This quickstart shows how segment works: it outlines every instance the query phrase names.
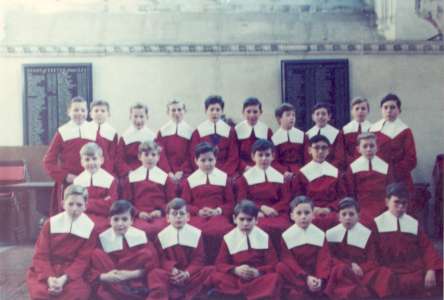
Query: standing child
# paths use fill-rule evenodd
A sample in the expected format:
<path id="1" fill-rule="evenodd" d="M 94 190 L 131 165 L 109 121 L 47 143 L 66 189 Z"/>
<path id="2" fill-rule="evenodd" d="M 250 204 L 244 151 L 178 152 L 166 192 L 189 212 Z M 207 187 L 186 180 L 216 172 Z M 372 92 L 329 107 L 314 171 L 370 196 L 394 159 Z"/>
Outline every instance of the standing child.
<path id="1" fill-rule="evenodd" d="M 239 155 L 236 140 L 236 135 L 234 130 L 226 123 L 221 119 L 224 108 L 224 102 L 221 96 L 209 96 L 205 101 L 205 109 L 208 119 L 199 125 L 192 135 L 191 144 L 191 149 L 195 149 L 196 145 L 202 142 L 207 142 L 218 147 L 217 162 L 216 167 L 222 170 L 230 176 L 236 175 L 239 161 Z M 191 161 L 195 161 L 191 152 L 190 157 Z M 197 166 L 193 164 L 193 168 L 197 170 Z"/>
<path id="2" fill-rule="evenodd" d="M 109 225 L 108 218 L 109 209 L 114 201 L 117 200 L 117 183 L 113 176 L 103 169 L 101 167 L 104 162 L 103 150 L 95 143 L 90 142 L 84 145 L 80 150 L 81 164 L 84 169 L 85 170 L 74 179 L 74 183 L 88 189 L 88 202 L 86 210 L 86 214 L 93 220 L 96 226 L 96 230 L 100 232 L 104 231 Z"/>
<path id="3" fill-rule="evenodd" d="M 169 225 L 158 234 L 155 244 L 160 258 L 160 268 L 156 269 L 150 274 L 149 279 L 150 289 L 149 300 L 155 300 L 182 299 L 189 300 L 193 299 L 208 287 L 209 277 L 213 271 L 213 267 L 205 266 L 205 254 L 203 242 L 201 236 L 201 230 L 191 225 L 187 224 L 189 220 L 189 214 L 186 203 L 182 198 L 175 198 L 168 203 L 167 208 L 167 220 Z"/>
<path id="4" fill-rule="evenodd" d="M 331 267 L 331 260 L 325 238 L 324 232 L 311 223 L 313 216 L 313 202 L 307 196 L 297 196 L 290 204 L 291 211 L 290 216 L 295 223 L 282 234 L 281 245 L 282 250 L 281 257 L 281 261 L 277 266 L 277 270 L 284 281 L 283 289 L 284 297 L 294 300 L 305 299 L 321 298 L 328 279 Z"/>
<path id="5" fill-rule="evenodd" d="M 270 140 L 273 131 L 264 123 L 259 120 L 259 119 L 262 114 L 262 104 L 256 97 L 248 97 L 243 104 L 243 112 L 244 121 L 243 121 L 236 125 L 235 129 L 239 151 L 239 172 L 242 173 L 247 169 L 255 165 L 251 158 L 251 148 L 255 141 L 259 139 L 265 139 Z"/>
<path id="6" fill-rule="evenodd" d="M 223 296 L 239 296 L 249 299 L 280 299 L 280 279 L 278 275 L 275 271 L 275 267 L 278 262 L 276 254 L 268 234 L 257 227 L 259 209 L 256 206 L 254 202 L 247 200 L 242 200 L 235 206 L 233 218 L 236 227 L 224 236 L 224 240 L 215 263 L 216 270 L 211 278 L 217 292 Z"/>
<path id="7" fill-rule="evenodd" d="M 84 213 L 88 194 L 85 188 L 75 185 L 70 185 L 65 189 L 63 204 L 64 211 L 50 218 L 44 224 L 37 240 L 31 266 L 27 274 L 27 284 L 31 299 L 89 299 L 90 289 L 83 277 L 85 271 L 89 265 L 91 254 L 96 244 L 96 235 L 94 231 L 94 222 Z"/>

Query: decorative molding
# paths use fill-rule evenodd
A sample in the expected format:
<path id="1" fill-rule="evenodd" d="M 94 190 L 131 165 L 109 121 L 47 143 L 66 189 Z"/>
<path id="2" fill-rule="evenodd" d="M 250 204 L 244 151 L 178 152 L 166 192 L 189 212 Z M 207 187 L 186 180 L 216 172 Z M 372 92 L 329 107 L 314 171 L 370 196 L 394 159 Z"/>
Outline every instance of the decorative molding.
<path id="1" fill-rule="evenodd" d="M 164 56 L 168 55 L 183 56 L 242 56 L 265 55 L 305 55 L 309 54 L 316 55 L 333 54 L 356 55 L 374 55 L 401 54 L 444 55 L 444 41 L 403 41 L 401 42 L 380 42 L 358 43 L 316 43 L 298 44 L 264 43 L 229 44 L 155 44 L 133 45 L 64 46 L 42 45 L 0 45 L 0 57 L 24 57 L 95 56 Z"/>

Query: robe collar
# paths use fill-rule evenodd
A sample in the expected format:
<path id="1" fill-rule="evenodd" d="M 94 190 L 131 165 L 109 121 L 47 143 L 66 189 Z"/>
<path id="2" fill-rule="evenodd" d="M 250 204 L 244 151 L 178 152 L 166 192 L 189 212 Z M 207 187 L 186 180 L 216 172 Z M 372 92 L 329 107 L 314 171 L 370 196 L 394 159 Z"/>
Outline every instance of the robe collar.
<path id="1" fill-rule="evenodd" d="M 355 226 L 348 231 L 347 239 L 346 244 L 357 247 L 365 250 L 366 245 L 371 234 L 371 230 L 366 227 L 358 222 Z M 330 229 L 326 232 L 326 238 L 328 242 L 337 243 L 341 243 L 343 240 L 347 230 L 342 224 L 339 224 L 334 227 Z"/>
<path id="2" fill-rule="evenodd" d="M 261 183 L 265 182 L 278 183 L 284 183 L 284 178 L 282 174 L 271 166 L 264 170 L 256 166 L 253 166 L 244 173 L 243 175 L 249 185 L 252 185 Z"/>
<path id="3" fill-rule="evenodd" d="M 95 141 L 97 136 L 98 126 L 95 122 L 89 122 L 85 121 L 80 125 L 78 125 L 72 121 L 70 121 L 58 128 L 58 131 L 61 136 L 63 141 L 71 140 L 77 138 L 86 139 L 91 141 Z"/>
<path id="4" fill-rule="evenodd" d="M 247 235 L 236 227 L 224 236 L 224 240 L 228 247 L 228 250 L 231 255 L 244 251 L 249 250 L 248 241 L 249 240 L 250 245 L 251 249 L 259 250 L 263 250 L 268 249 L 269 237 L 267 233 L 261 229 L 256 226 L 255 225 L 248 235 L 248 240 L 247 240 Z"/>
<path id="5" fill-rule="evenodd" d="M 188 182 L 190 186 L 190 188 L 193 188 L 202 185 L 208 184 L 219 186 L 226 186 L 227 178 L 227 174 L 224 172 L 216 168 L 214 168 L 211 173 L 207 174 L 199 169 L 192 173 L 187 179 Z"/>
<path id="6" fill-rule="evenodd" d="M 391 139 L 393 139 L 396 137 L 405 130 L 409 128 L 409 127 L 398 118 L 395 121 L 391 122 L 383 119 L 375 123 L 370 129 L 371 132 L 380 132 L 385 135 Z"/>
<path id="7" fill-rule="evenodd" d="M 268 126 L 264 123 L 260 121 L 256 121 L 258 122 L 253 126 L 252 126 L 247 122 L 249 121 L 244 120 L 235 126 L 235 130 L 237 135 L 237 138 L 240 140 L 248 139 L 252 134 L 253 131 L 254 133 L 256 138 L 261 139 L 268 139 Z"/>
<path id="8" fill-rule="evenodd" d="M 167 182 L 168 174 L 161 169 L 159 167 L 155 166 L 149 170 L 145 167 L 144 166 L 140 166 L 140 167 L 130 172 L 128 176 L 130 184 L 131 183 L 147 180 L 147 174 L 148 176 L 148 180 L 163 185 Z"/>
<path id="9" fill-rule="evenodd" d="M 129 248 L 145 244 L 147 244 L 148 240 L 145 232 L 141 230 L 131 226 L 124 235 L 117 235 L 112 228 L 110 228 L 100 234 L 99 237 L 103 250 L 108 253 L 121 250 L 124 248 L 123 239 L 125 239 L 127 243 Z"/>
<path id="10" fill-rule="evenodd" d="M 191 225 L 187 224 L 181 229 L 179 230 L 170 224 L 165 228 L 159 232 L 158 236 L 162 249 L 166 249 L 173 246 L 178 245 L 185 246 L 193 248 L 197 248 L 201 235 L 201 230 Z"/>
<path id="11" fill-rule="evenodd" d="M 107 122 L 100 124 L 99 130 L 100 136 L 106 139 L 106 140 L 113 141 L 116 135 L 117 135 L 117 131 Z"/>
<path id="12" fill-rule="evenodd" d="M 300 169 L 300 171 L 307 179 L 310 182 L 318 178 L 323 176 L 327 176 L 331 177 L 338 178 L 338 169 L 327 161 L 325 161 L 322 163 L 318 163 L 314 161 L 310 162 Z"/>
<path id="13" fill-rule="evenodd" d="M 350 166 L 351 169 L 353 174 L 360 172 L 367 171 L 371 170 L 370 169 L 370 163 L 368 159 L 364 156 L 361 156 L 351 163 Z M 371 161 L 373 171 L 386 175 L 387 175 L 388 171 L 388 164 L 380 158 L 376 156 L 375 155 Z"/>
<path id="14" fill-rule="evenodd" d="M 321 135 L 323 135 L 328 138 L 329 141 L 331 145 L 333 145 L 339 132 L 340 131 L 328 123 L 325 127 L 321 128 L 320 128 L 316 125 L 314 126 L 309 130 L 306 133 L 310 140 L 313 136 L 314 136 L 318 134 L 319 130 Z"/>
<path id="15" fill-rule="evenodd" d="M 200 137 L 204 137 L 210 135 L 217 134 L 220 136 L 225 137 L 229 137 L 229 135 L 231 127 L 222 120 L 219 120 L 215 123 L 212 122 L 208 120 L 207 120 L 203 122 L 197 127 L 197 130 Z"/>
<path id="16" fill-rule="evenodd" d="M 275 146 L 288 142 L 298 144 L 303 144 L 304 140 L 304 133 L 300 130 L 294 127 L 289 130 L 286 130 L 282 128 L 279 128 L 273 135 L 271 139 Z"/>
<path id="17" fill-rule="evenodd" d="M 367 132 L 371 129 L 369 128 L 373 125 L 367 120 L 364 120 L 364 121 L 360 123 L 355 120 L 352 120 L 342 128 L 344 134 L 354 133 L 358 132 L 359 126 L 360 124 L 361 126 L 361 132 Z"/>
<path id="18" fill-rule="evenodd" d="M 404 213 L 400 218 L 396 218 L 390 211 L 386 211 L 374 219 L 378 229 L 379 233 L 390 232 L 396 232 L 398 229 L 398 219 L 400 226 L 400 232 L 413 234 L 414 235 L 418 235 L 418 221 L 409 215 Z"/>
<path id="19" fill-rule="evenodd" d="M 132 125 L 123 133 L 122 137 L 126 145 L 128 145 L 136 142 L 153 141 L 155 138 L 155 134 L 152 130 L 147 127 L 144 127 L 140 129 L 138 129 Z"/>
<path id="20" fill-rule="evenodd" d="M 189 125 L 184 121 L 177 123 L 171 120 L 168 122 L 162 127 L 159 130 L 162 137 L 164 137 L 174 135 L 178 134 L 177 135 L 190 141 L 193 130 L 191 126 Z"/>
<path id="21" fill-rule="evenodd" d="M 64 211 L 50 218 L 50 234 L 69 233 L 84 239 L 89 239 L 94 227 L 94 223 L 86 214 L 82 213 L 78 218 L 73 221 L 71 217 Z"/>
<path id="22" fill-rule="evenodd" d="M 315 225 L 311 224 L 305 229 L 300 228 L 297 224 L 294 224 L 286 230 L 282 235 L 282 237 L 286 245 L 289 250 L 296 247 L 302 246 L 307 244 L 322 247 L 324 243 L 325 235 L 323 231 L 317 227 Z"/>
<path id="23" fill-rule="evenodd" d="M 92 174 L 86 170 L 85 170 L 81 173 L 75 178 L 73 183 L 80 186 L 87 187 L 94 186 L 104 188 L 110 188 L 110 187 L 114 180 L 114 177 L 106 171 L 104 169 L 100 168 L 96 173 Z"/>

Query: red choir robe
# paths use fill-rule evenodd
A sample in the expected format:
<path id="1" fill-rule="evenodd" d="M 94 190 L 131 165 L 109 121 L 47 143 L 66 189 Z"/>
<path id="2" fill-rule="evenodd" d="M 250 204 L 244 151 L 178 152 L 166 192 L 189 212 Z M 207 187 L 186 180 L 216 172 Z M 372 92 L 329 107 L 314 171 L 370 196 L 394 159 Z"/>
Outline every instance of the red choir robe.
<path id="1" fill-rule="evenodd" d="M 315 125 L 309 130 L 306 133 L 308 140 L 315 136 L 319 134 L 323 135 L 329 139 L 330 145 L 330 152 L 326 160 L 342 171 L 346 167 L 345 163 L 344 142 L 344 138 L 342 133 L 336 128 L 329 124 L 328 123 L 325 127 L 321 128 Z M 311 157 L 308 151 L 310 144 L 306 142 L 305 147 L 305 160 L 306 162 L 311 160 Z"/>
<path id="2" fill-rule="evenodd" d="M 360 156 L 360 155 L 357 149 L 358 144 L 357 139 L 358 135 L 364 132 L 368 132 L 372 124 L 366 120 L 360 123 L 355 120 L 352 120 L 342 128 L 342 132 L 344 141 L 344 146 L 345 162 L 346 166 L 347 166 Z"/>
<path id="3" fill-rule="evenodd" d="M 97 232 L 101 232 L 109 227 L 108 213 L 112 203 L 118 199 L 117 187 L 117 183 L 113 176 L 103 169 L 99 169 L 96 173 L 92 174 L 85 170 L 76 177 L 73 183 L 87 188 L 88 192 L 87 208 L 85 212 L 95 223 Z"/>
<path id="4" fill-rule="evenodd" d="M 271 129 L 264 123 L 258 120 L 255 126 L 250 126 L 246 120 L 245 120 L 236 125 L 235 128 L 236 135 L 239 152 L 239 172 L 243 173 L 248 165 L 250 167 L 255 165 L 251 158 L 251 153 L 252 145 L 259 139 L 263 139 L 270 140 L 273 133 Z"/>
<path id="5" fill-rule="evenodd" d="M 149 170 L 143 166 L 140 167 L 130 172 L 126 181 L 124 184 L 123 194 L 124 198 L 131 201 L 136 209 L 137 216 L 141 212 L 145 212 L 149 213 L 155 210 L 160 210 L 164 216 L 148 221 L 136 218 L 134 222 L 134 226 L 143 230 L 146 231 L 150 239 L 154 239 L 159 231 L 167 225 L 164 217 L 166 204 L 175 197 L 175 185 L 165 172 L 158 167 L 154 167 Z"/>
<path id="6" fill-rule="evenodd" d="M 361 156 L 350 164 L 347 170 L 345 178 L 346 184 L 347 194 L 357 200 L 360 206 L 361 214 L 361 220 L 366 224 L 372 223 L 373 219 L 380 214 L 386 209 L 385 198 L 385 194 L 386 186 L 393 181 L 388 164 L 380 158 L 376 156 L 370 162 L 366 157 Z"/>
<path id="7" fill-rule="evenodd" d="M 53 138 L 43 159 L 43 165 L 45 170 L 55 182 L 55 186 L 52 199 L 50 210 L 51 215 L 58 213 L 62 210 L 61 202 L 63 198 L 63 193 L 66 183 L 65 179 L 68 174 L 78 175 L 84 170 L 81 165 L 80 150 L 86 143 L 92 142 L 96 142 L 99 146 L 103 146 L 102 138 L 97 133 L 97 124 L 89 122 L 85 122 L 80 126 L 71 121 L 58 128 Z"/>
<path id="8" fill-rule="evenodd" d="M 325 230 L 326 230 L 337 223 L 337 209 L 339 201 L 346 195 L 346 192 L 343 179 L 338 169 L 327 161 L 320 163 L 312 161 L 301 168 L 292 181 L 292 195 L 305 195 L 311 198 L 314 202 L 314 207 L 328 208 L 332 211 L 328 214 L 315 218 L 314 223 L 315 224 Z"/>
<path id="9" fill-rule="evenodd" d="M 277 256 L 268 234 L 259 228 L 255 226 L 251 232 L 247 235 L 236 227 L 224 236 L 224 239 L 215 264 L 216 271 L 212 275 L 211 281 L 217 292 L 224 295 L 237 296 L 244 296 L 247 300 L 258 299 L 280 299 L 280 294 L 281 282 L 279 276 L 275 271 L 275 267 L 278 262 Z M 248 281 L 242 279 L 234 274 L 234 268 L 245 264 L 255 268 L 260 272 L 260 276 Z"/>
<path id="10" fill-rule="evenodd" d="M 206 142 L 218 147 L 218 151 L 216 155 L 217 160 L 216 167 L 222 170 L 230 176 L 236 175 L 239 161 L 239 155 L 236 140 L 236 135 L 234 130 L 227 124 L 224 121 L 220 120 L 215 123 L 208 120 L 200 124 L 192 134 L 190 154 L 194 170 L 198 168 L 194 162 L 194 149 L 199 143 Z"/>
<path id="11" fill-rule="evenodd" d="M 276 169 L 282 173 L 288 172 L 295 173 L 304 165 L 304 148 L 306 143 L 308 142 L 307 137 L 304 132 L 296 128 L 293 128 L 289 130 L 286 130 L 280 127 L 273 135 L 271 139 L 275 147 L 275 156 L 274 160 L 273 165 Z"/>
<path id="12" fill-rule="evenodd" d="M 30 296 L 31 299 L 64 299 L 68 300 L 73 299 L 85 300 L 89 299 L 90 291 L 90 287 L 84 279 L 84 274 L 88 267 L 90 262 L 90 258 L 96 244 L 96 234 L 94 230 L 94 222 L 85 214 L 81 214 L 74 222 L 66 212 L 62 212 L 48 219 L 42 228 L 35 246 L 35 252 L 32 260 L 32 264 L 27 274 L 27 283 Z M 48 285 L 47 281 L 49 277 L 58 277 L 65 274 L 69 277 L 64 286 L 61 294 L 57 297 L 53 297 L 48 294 Z"/>
<path id="13" fill-rule="evenodd" d="M 115 270 L 126 270 L 130 271 L 144 269 L 148 274 L 158 266 L 157 259 L 157 254 L 151 243 L 150 244 L 144 231 L 130 226 L 124 235 L 116 235 L 111 227 L 99 235 L 100 245 L 92 253 L 90 270 L 87 277 L 93 289 L 93 299 L 104 300 L 118 300 L 122 299 L 135 300 L 142 300 L 146 298 L 148 292 L 147 279 L 147 275 L 134 279 L 118 283 L 106 283 L 100 281 L 100 275 Z"/>
<path id="14" fill-rule="evenodd" d="M 378 151 L 378 155 L 389 164 L 389 168 L 393 174 L 394 180 L 397 182 L 404 182 L 409 189 L 409 192 L 413 195 L 414 190 L 413 179 L 411 173 L 417 164 L 416 151 L 412 130 L 398 118 L 393 122 L 382 120 L 378 121 L 371 127 L 370 131 L 375 133 L 377 137 Z"/>
<path id="15" fill-rule="evenodd" d="M 290 227 L 282 234 L 281 245 L 281 261 L 276 268 L 283 281 L 283 295 L 292 300 L 317 298 L 322 295 L 324 289 L 327 283 L 331 268 L 331 258 L 328 250 L 328 246 L 325 240 L 325 236 L 324 232 L 311 223 L 305 230 L 295 224 Z M 322 279 L 321 291 L 313 294 L 308 288 L 306 281 L 308 275 Z"/>
<path id="16" fill-rule="evenodd" d="M 246 171 L 237 181 L 237 202 L 246 199 L 254 201 L 259 209 L 263 205 L 271 206 L 280 214 L 275 217 L 263 217 L 259 218 L 258 226 L 270 234 L 276 249 L 279 249 L 279 242 L 281 234 L 290 225 L 289 216 L 289 210 L 290 194 L 289 183 L 285 183 L 283 175 L 271 166 L 265 170 L 255 166 Z"/>
<path id="17" fill-rule="evenodd" d="M 391 212 L 387 211 L 374 219 L 376 227 L 374 231 L 376 233 L 378 249 L 377 255 L 381 265 L 390 269 L 393 273 L 396 284 L 391 286 L 391 293 L 395 296 L 423 296 L 431 294 L 442 294 L 443 272 L 443 261 L 441 256 L 434 248 L 432 243 L 428 238 L 425 232 L 420 228 L 417 220 L 407 214 L 403 214 L 400 218 L 396 218 Z M 428 270 L 435 270 L 436 276 L 437 287 L 426 291 L 424 284 L 425 272 Z"/>
<path id="18" fill-rule="evenodd" d="M 98 125 L 98 133 L 102 139 L 102 148 L 104 156 L 104 163 L 102 167 L 111 174 L 116 175 L 117 173 L 116 167 L 117 163 L 117 158 L 118 150 L 117 152 L 118 144 L 118 136 L 117 132 L 109 123 L 105 122 L 105 123 Z"/>
<path id="19" fill-rule="evenodd" d="M 157 300 L 180 299 L 191 300 L 208 288 L 209 284 L 210 276 L 213 271 L 214 267 L 210 266 L 205 266 L 205 252 L 203 242 L 201 236 L 201 230 L 191 225 L 187 224 L 179 230 L 170 225 L 165 228 L 159 233 L 155 243 L 159 255 L 160 267 L 151 272 L 149 276 L 149 280 L 150 292 L 148 300 Z M 173 268 L 188 272 L 191 276 L 181 285 L 176 285 L 170 282 L 170 275 Z"/>
<path id="20" fill-rule="evenodd" d="M 333 266 L 325 292 L 332 300 L 354 299 L 365 298 L 373 296 L 381 298 L 390 296 L 390 285 L 393 279 L 391 271 L 384 267 L 380 267 L 377 262 L 376 251 L 376 241 L 374 235 L 371 230 L 360 223 L 358 223 L 348 231 L 341 223 L 326 232 L 326 237 L 333 262 Z M 357 263 L 362 270 L 363 276 L 359 277 L 353 273 L 351 263 Z"/>

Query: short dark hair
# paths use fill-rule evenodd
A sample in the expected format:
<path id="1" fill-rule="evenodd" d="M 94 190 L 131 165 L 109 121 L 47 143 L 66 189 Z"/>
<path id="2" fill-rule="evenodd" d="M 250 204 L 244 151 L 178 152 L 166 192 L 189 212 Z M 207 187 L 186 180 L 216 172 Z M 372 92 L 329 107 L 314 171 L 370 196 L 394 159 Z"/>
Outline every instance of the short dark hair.
<path id="1" fill-rule="evenodd" d="M 211 95 L 207 97 L 204 103 L 205 107 L 205 110 L 207 110 L 209 106 L 215 104 L 219 104 L 221 107 L 223 111 L 224 107 L 224 101 L 222 97 L 218 95 Z"/>
<path id="2" fill-rule="evenodd" d="M 338 207 L 338 211 L 340 211 L 347 208 L 356 208 L 354 209 L 358 212 L 360 211 L 360 207 L 359 204 L 354 198 L 350 197 L 345 197 L 339 201 Z"/>
<path id="3" fill-rule="evenodd" d="M 282 103 L 282 104 L 278 106 L 275 110 L 275 116 L 277 119 L 283 117 L 281 116 L 285 113 L 283 112 L 291 111 L 295 112 L 296 111 L 294 106 L 292 104 L 288 103 Z"/>
<path id="4" fill-rule="evenodd" d="M 86 106 L 87 102 L 86 99 L 80 96 L 76 96 L 72 98 L 69 103 L 68 108 L 69 109 L 70 109 L 73 103 L 85 103 Z"/>
<path id="5" fill-rule="evenodd" d="M 194 156 L 197 160 L 198 159 L 200 155 L 211 152 L 211 153 L 216 154 L 218 149 L 217 147 L 207 142 L 203 142 L 198 144 L 197 144 L 194 150 Z"/>
<path id="6" fill-rule="evenodd" d="M 331 115 L 332 113 L 332 107 L 329 103 L 325 102 L 317 102 L 312 108 L 311 112 L 312 114 L 317 110 L 322 108 L 327 110 L 327 113 Z"/>
<path id="7" fill-rule="evenodd" d="M 122 199 L 114 202 L 111 206 L 109 211 L 108 216 L 111 217 L 115 215 L 122 214 L 129 212 L 132 218 L 134 218 L 136 214 L 136 211 L 132 203 L 127 200 Z"/>
<path id="8" fill-rule="evenodd" d="M 138 155 L 140 155 L 143 153 L 148 154 L 146 153 L 155 152 L 159 153 L 162 151 L 162 147 L 160 145 L 153 141 L 145 141 L 141 143 L 140 142 L 138 149 Z"/>
<path id="9" fill-rule="evenodd" d="M 390 184 L 386 186 L 386 198 L 390 198 L 393 196 L 395 196 L 399 198 L 408 200 L 409 198 L 409 193 L 406 185 L 404 184 L 406 183 L 399 182 L 395 182 Z"/>
<path id="10" fill-rule="evenodd" d="M 166 210 L 167 215 L 171 210 L 178 210 L 183 208 L 184 206 L 186 209 L 187 205 L 187 204 L 185 200 L 181 198 L 177 197 L 167 203 Z"/>
<path id="11" fill-rule="evenodd" d="M 252 145 L 251 152 L 252 154 L 256 153 L 258 151 L 265 151 L 270 149 L 273 150 L 274 148 L 274 146 L 272 142 L 268 140 L 264 139 L 259 139 Z"/>
<path id="12" fill-rule="evenodd" d="M 90 103 L 90 110 L 91 110 L 96 106 L 105 106 L 107 109 L 109 113 L 110 111 L 110 106 L 109 102 L 108 102 L 104 100 L 98 99 L 100 100 L 95 100 Z"/>
<path id="13" fill-rule="evenodd" d="M 290 203 L 290 211 L 292 212 L 298 205 L 303 204 L 309 204 L 313 210 L 314 206 L 314 203 L 312 199 L 307 196 L 301 195 L 293 198 L 293 199 Z"/>
<path id="14" fill-rule="evenodd" d="M 309 144 L 310 146 L 314 144 L 322 141 L 326 143 L 326 144 L 330 146 L 331 144 L 329 140 L 326 136 L 319 134 L 320 135 L 316 135 L 309 139 Z"/>
<path id="15" fill-rule="evenodd" d="M 262 113 L 262 104 L 258 98 L 254 97 L 248 97 L 248 98 L 244 100 L 243 105 L 243 112 L 247 107 L 252 106 L 259 106 L 259 109 Z"/>
<path id="16" fill-rule="evenodd" d="M 395 101 L 399 109 L 401 109 L 401 101 L 399 97 L 395 94 L 394 93 L 390 93 L 385 96 L 384 96 L 380 102 L 380 107 L 382 107 L 385 102 L 391 101 Z"/>
<path id="17" fill-rule="evenodd" d="M 134 109 L 143 109 L 146 115 L 148 115 L 149 111 L 148 106 L 140 102 L 138 102 L 134 103 L 134 104 L 130 106 L 130 115 Z"/>
<path id="18" fill-rule="evenodd" d="M 252 217 L 257 218 L 259 213 L 259 209 L 253 201 L 247 199 L 243 199 L 245 200 L 241 200 L 239 203 L 238 202 L 234 208 L 234 216 L 238 216 L 241 212 L 247 215 Z"/>

